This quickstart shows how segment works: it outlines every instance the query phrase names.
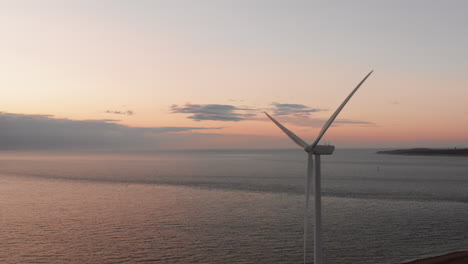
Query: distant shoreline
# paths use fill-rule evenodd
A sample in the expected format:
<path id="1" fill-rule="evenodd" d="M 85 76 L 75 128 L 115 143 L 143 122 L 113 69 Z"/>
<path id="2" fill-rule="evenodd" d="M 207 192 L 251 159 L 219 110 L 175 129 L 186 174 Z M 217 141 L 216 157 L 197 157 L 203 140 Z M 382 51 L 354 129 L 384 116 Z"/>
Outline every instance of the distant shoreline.
<path id="1" fill-rule="evenodd" d="M 456 148 L 452 149 L 440 149 L 420 148 L 415 148 L 411 149 L 401 149 L 393 150 L 377 151 L 377 154 L 399 155 L 430 156 L 463 156 L 468 157 L 468 150 L 467 148 L 459 149 Z"/>
<path id="2" fill-rule="evenodd" d="M 416 260 L 404 263 L 405 264 L 464 264 L 468 263 L 468 251 L 457 251 L 459 252 L 454 252 L 438 256 L 428 258 L 424 259 Z"/>

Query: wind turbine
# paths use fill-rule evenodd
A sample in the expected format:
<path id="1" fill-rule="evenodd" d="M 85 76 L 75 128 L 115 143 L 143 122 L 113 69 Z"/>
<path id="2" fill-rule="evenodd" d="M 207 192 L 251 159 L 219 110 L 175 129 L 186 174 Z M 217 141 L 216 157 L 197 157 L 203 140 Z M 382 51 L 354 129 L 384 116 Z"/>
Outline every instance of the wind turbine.
<path id="1" fill-rule="evenodd" d="M 309 200 L 312 182 L 314 179 L 314 200 L 315 204 L 314 233 L 314 264 L 322 264 L 322 234 L 321 225 L 322 221 L 321 216 L 321 155 L 331 155 L 336 147 L 329 145 L 318 145 L 318 143 L 341 111 L 353 95 L 372 73 L 372 69 L 364 78 L 352 91 L 323 126 L 318 136 L 312 144 L 308 144 L 281 124 L 267 113 L 265 112 L 268 118 L 272 120 L 288 137 L 307 152 L 308 156 L 307 174 L 305 190 L 306 194 L 305 199 L 304 224 L 304 264 L 306 263 L 307 235 L 308 218 L 307 214 L 309 206 Z M 314 157 L 316 162 L 315 171 L 315 178 L 314 175 Z"/>

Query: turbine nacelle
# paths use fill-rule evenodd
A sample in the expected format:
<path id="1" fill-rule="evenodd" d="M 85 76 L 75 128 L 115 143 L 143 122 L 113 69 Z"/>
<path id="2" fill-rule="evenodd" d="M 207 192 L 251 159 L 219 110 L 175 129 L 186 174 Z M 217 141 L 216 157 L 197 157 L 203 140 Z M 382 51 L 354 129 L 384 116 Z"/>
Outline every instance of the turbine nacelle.
<path id="1" fill-rule="evenodd" d="M 314 147 L 311 146 L 313 145 L 309 145 L 304 148 L 304 149 L 307 153 L 311 153 L 317 155 L 332 155 L 335 149 L 335 146 L 331 145 L 317 145 Z"/>

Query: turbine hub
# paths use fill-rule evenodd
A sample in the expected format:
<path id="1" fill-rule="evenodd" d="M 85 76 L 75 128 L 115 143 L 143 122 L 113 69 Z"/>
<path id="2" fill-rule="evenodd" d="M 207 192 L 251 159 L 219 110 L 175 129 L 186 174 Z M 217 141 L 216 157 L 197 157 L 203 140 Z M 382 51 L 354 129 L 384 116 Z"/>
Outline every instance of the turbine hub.
<path id="1" fill-rule="evenodd" d="M 309 144 L 305 149 L 306 152 L 315 154 L 316 155 L 332 155 L 335 149 L 335 146 L 331 145 L 317 145 L 312 149 Z"/>

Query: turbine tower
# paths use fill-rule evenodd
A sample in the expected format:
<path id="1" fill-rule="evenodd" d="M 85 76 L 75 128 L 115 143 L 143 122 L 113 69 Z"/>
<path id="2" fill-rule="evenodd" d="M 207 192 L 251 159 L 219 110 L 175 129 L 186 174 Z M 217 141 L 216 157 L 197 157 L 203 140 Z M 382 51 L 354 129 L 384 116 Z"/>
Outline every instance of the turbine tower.
<path id="1" fill-rule="evenodd" d="M 305 193 L 304 230 L 304 264 L 306 263 L 307 236 L 308 216 L 309 200 L 312 183 L 314 180 L 314 200 L 315 204 L 314 233 L 314 264 L 323 264 L 322 257 L 322 233 L 321 226 L 322 222 L 321 215 L 321 155 L 331 155 L 336 147 L 329 145 L 318 145 L 318 143 L 341 111 L 353 95 L 372 73 L 374 71 L 370 71 L 364 78 L 352 91 L 323 126 L 318 136 L 312 144 L 308 144 L 281 124 L 267 113 L 265 113 L 289 138 L 306 151 L 308 155 L 307 176 L 306 180 Z M 314 169 L 314 158 L 315 160 L 315 172 Z"/>

